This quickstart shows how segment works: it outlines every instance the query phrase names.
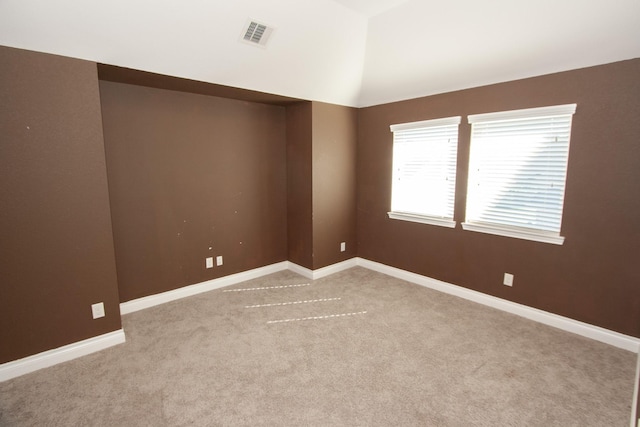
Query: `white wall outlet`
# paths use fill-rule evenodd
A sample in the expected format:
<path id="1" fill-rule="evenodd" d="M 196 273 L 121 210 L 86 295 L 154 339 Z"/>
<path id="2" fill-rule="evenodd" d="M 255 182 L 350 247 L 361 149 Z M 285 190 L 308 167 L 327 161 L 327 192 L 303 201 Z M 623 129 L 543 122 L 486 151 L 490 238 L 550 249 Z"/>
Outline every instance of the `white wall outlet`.
<path id="1" fill-rule="evenodd" d="M 218 266 L 222 266 L 223 264 L 223 256 L 217 256 L 216 259 L 216 265 Z"/>
<path id="2" fill-rule="evenodd" d="M 340 245 L 340 250 L 341 252 L 345 252 L 346 248 L 346 242 L 341 242 Z"/>
<path id="3" fill-rule="evenodd" d="M 100 318 L 105 316 L 104 304 L 105 303 L 101 302 L 100 303 L 92 304 L 91 306 L 93 319 L 95 319 Z"/>
<path id="4" fill-rule="evenodd" d="M 206 260 L 206 268 L 208 269 L 213 268 L 213 257 L 207 257 Z"/>
<path id="5" fill-rule="evenodd" d="M 513 283 L 514 275 L 509 273 L 504 273 L 504 275 L 503 284 L 507 286 L 513 286 Z"/>

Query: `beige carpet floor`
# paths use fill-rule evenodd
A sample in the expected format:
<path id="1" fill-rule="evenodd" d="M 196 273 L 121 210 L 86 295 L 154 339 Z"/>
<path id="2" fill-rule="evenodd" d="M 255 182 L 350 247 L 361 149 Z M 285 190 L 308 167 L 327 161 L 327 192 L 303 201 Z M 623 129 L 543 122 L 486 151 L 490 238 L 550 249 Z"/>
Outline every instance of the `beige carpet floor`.
<path id="1" fill-rule="evenodd" d="M 287 271 L 123 316 L 127 343 L 88 356 L 0 383 L 0 425 L 5 426 L 250 426 L 629 426 L 636 361 L 635 354 L 361 268 L 355 268 L 313 282 Z"/>

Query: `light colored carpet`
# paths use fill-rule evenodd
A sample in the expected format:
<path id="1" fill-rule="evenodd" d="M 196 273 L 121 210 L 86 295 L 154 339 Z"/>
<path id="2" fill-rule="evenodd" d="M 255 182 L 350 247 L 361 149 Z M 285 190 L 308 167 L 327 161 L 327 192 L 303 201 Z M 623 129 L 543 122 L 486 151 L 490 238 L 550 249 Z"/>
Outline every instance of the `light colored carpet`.
<path id="1" fill-rule="evenodd" d="M 7 426 L 61 425 L 148 426 L 213 425 L 325 426 L 336 425 L 365 426 L 629 426 L 636 361 L 635 354 L 361 268 L 354 268 L 314 282 L 287 271 L 123 316 L 127 343 L 0 384 L 0 425 Z"/>

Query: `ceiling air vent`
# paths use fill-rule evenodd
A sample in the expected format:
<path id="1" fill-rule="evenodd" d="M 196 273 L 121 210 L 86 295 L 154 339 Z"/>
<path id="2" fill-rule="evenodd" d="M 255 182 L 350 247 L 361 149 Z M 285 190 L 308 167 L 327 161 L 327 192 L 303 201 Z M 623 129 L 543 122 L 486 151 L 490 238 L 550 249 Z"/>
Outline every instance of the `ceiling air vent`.
<path id="1" fill-rule="evenodd" d="M 273 31 L 273 28 L 261 23 L 251 20 L 249 20 L 245 26 L 242 35 L 242 41 L 254 45 L 265 46 L 270 36 Z"/>

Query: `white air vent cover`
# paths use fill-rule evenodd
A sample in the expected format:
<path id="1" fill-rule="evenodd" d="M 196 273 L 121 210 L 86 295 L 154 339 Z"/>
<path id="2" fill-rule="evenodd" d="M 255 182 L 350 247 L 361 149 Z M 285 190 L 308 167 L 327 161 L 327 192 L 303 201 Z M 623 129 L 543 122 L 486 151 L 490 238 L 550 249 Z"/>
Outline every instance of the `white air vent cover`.
<path id="1" fill-rule="evenodd" d="M 274 29 L 265 24 L 260 23 L 253 20 L 249 20 L 245 26 L 241 35 L 241 41 L 254 45 L 265 46 L 270 36 Z"/>

